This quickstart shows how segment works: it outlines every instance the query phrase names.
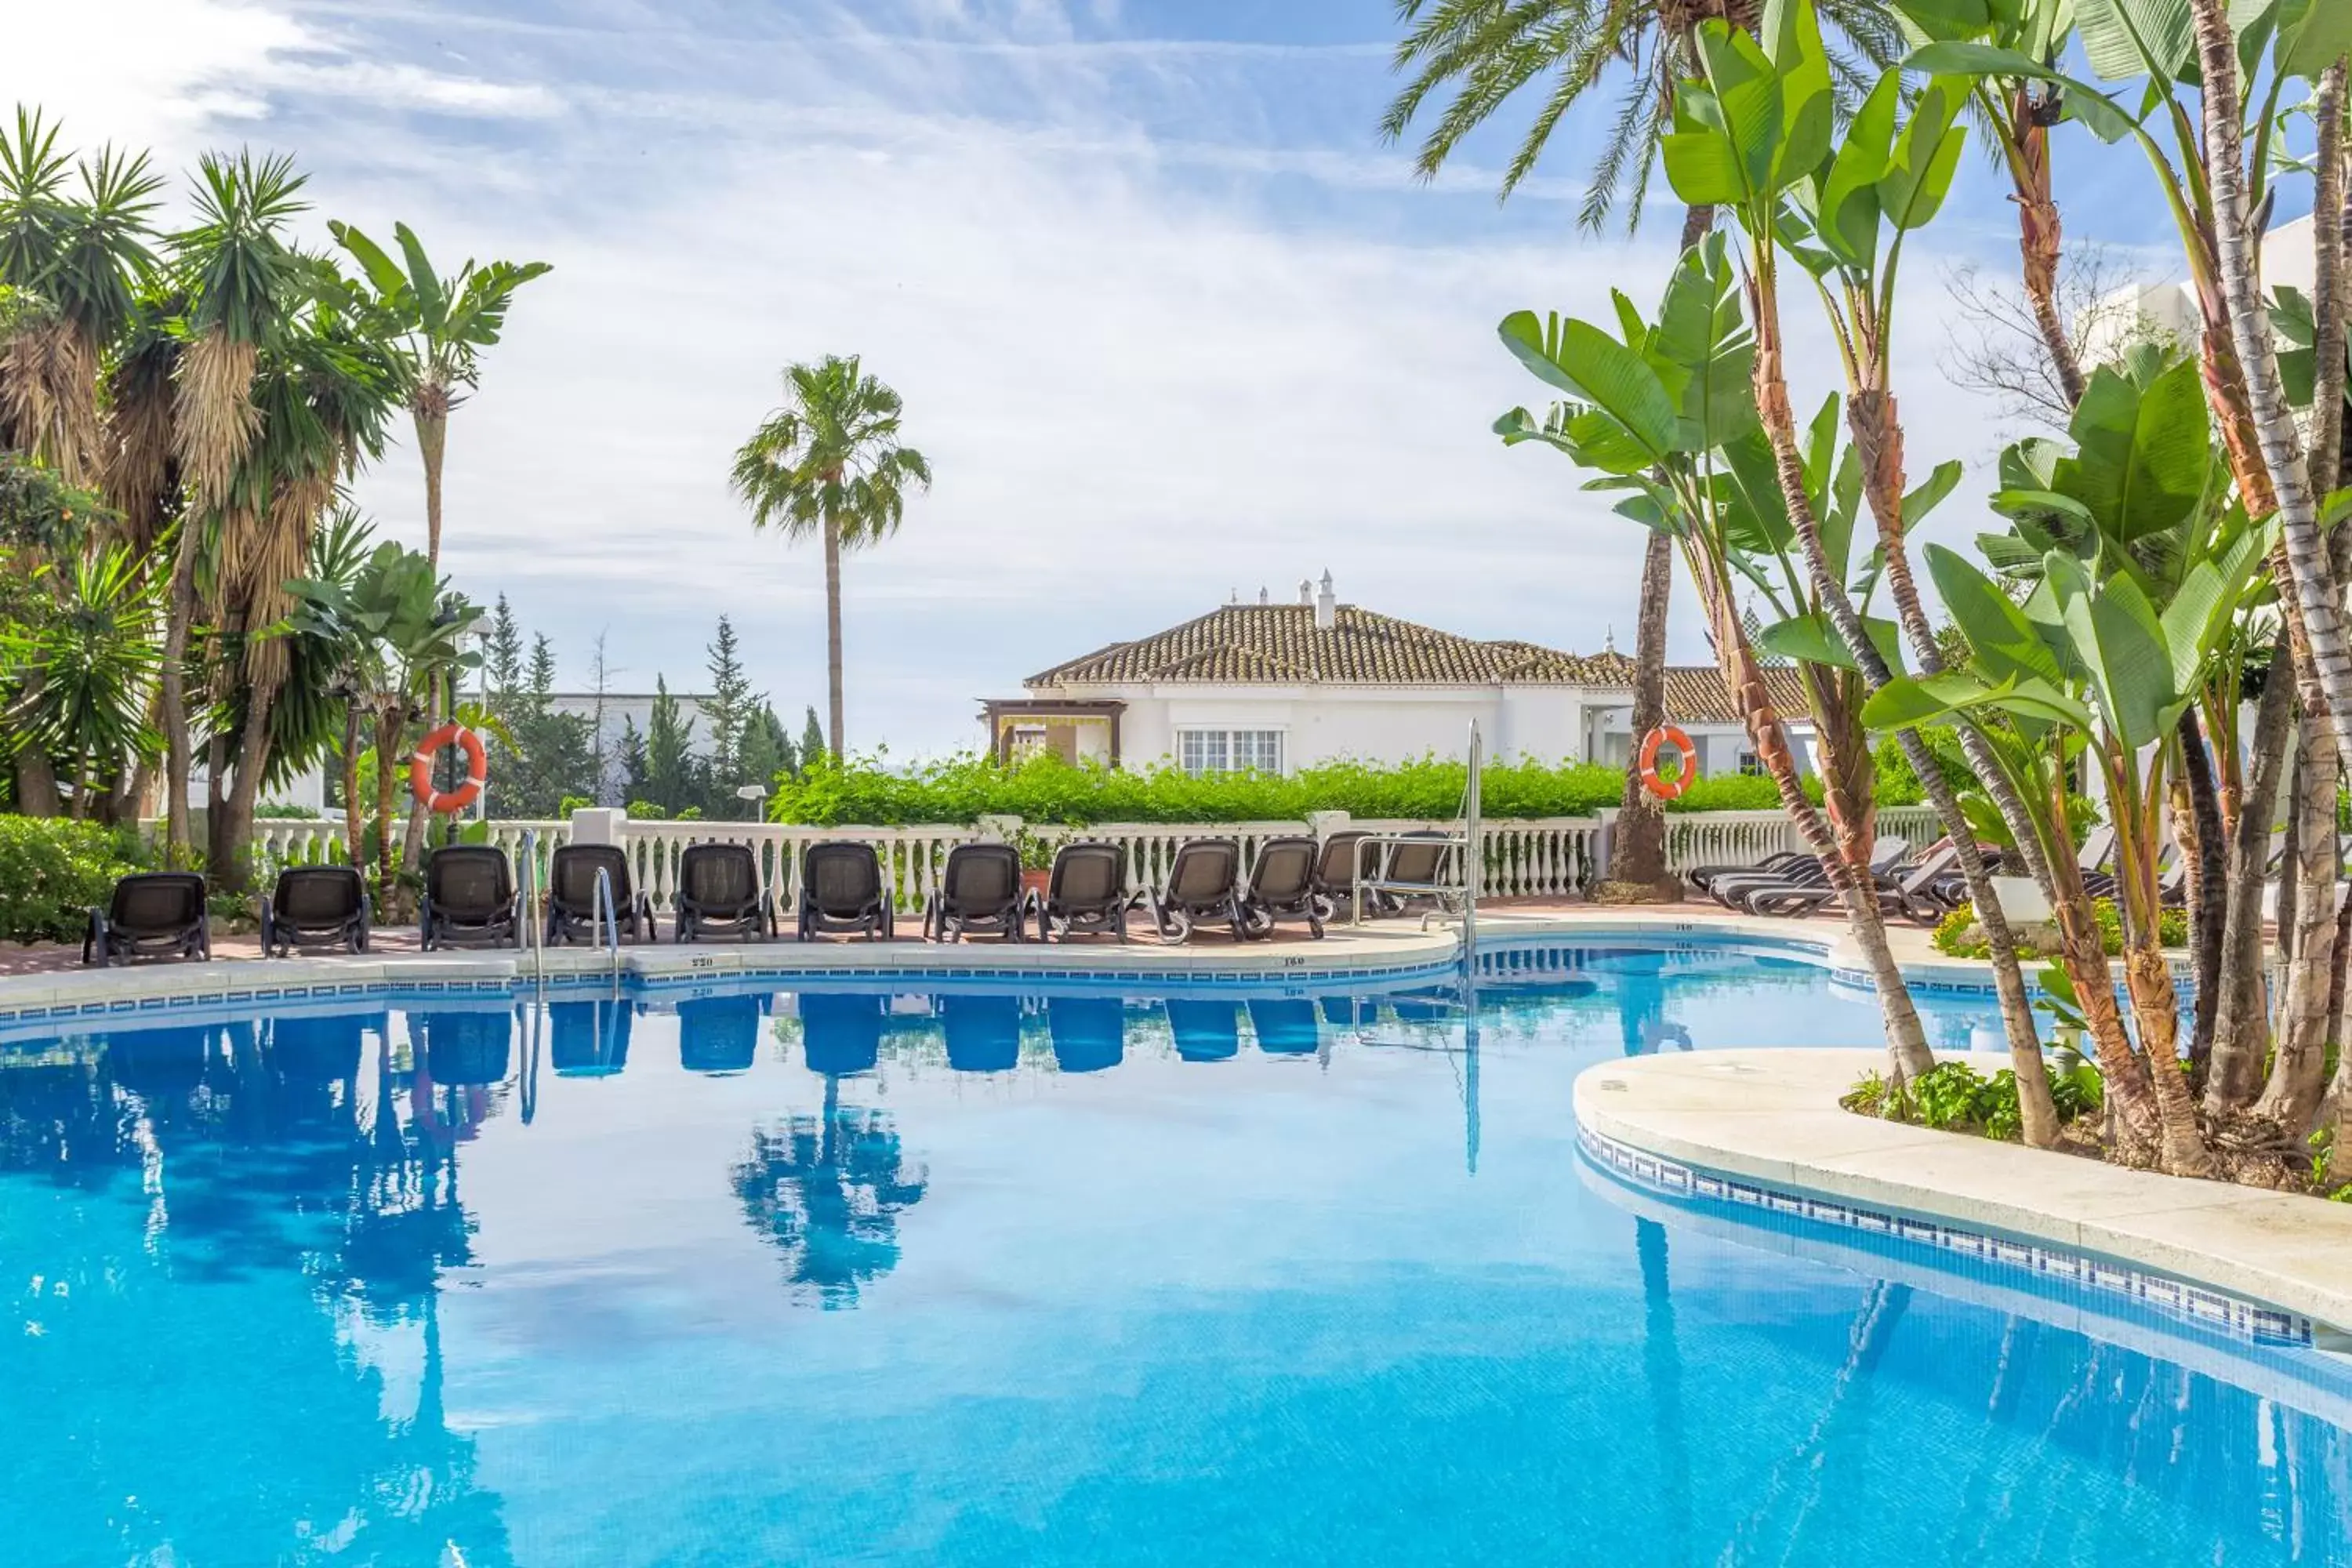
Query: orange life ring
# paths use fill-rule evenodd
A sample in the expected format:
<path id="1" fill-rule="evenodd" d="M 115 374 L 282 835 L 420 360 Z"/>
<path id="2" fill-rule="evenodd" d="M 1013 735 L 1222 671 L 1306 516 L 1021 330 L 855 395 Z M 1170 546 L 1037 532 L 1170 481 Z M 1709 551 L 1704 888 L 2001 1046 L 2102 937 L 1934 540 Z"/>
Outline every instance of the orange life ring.
<path id="1" fill-rule="evenodd" d="M 410 761 L 410 786 L 414 797 L 436 814 L 453 815 L 471 805 L 479 795 L 487 780 L 487 757 L 483 742 L 472 730 L 452 721 L 432 731 L 421 742 Z M 437 792 L 433 788 L 432 774 L 437 754 L 443 746 L 454 743 L 462 748 L 467 759 L 467 779 L 454 791 Z"/>
<path id="2" fill-rule="evenodd" d="M 1697 751 L 1688 735 L 1678 727 L 1668 722 L 1654 730 L 1645 737 L 1640 755 L 1640 776 L 1645 790 L 1661 800 L 1675 800 L 1685 793 L 1696 777 Z M 1660 777 L 1656 763 L 1661 746 L 1671 743 L 1676 750 L 1680 763 L 1675 776 L 1670 780 Z"/>

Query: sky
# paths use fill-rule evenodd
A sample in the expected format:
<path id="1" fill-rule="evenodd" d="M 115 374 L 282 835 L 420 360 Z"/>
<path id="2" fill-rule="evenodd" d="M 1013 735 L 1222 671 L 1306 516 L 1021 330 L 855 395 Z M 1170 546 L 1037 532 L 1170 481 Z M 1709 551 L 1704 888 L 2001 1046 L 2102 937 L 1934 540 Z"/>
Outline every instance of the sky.
<path id="1" fill-rule="evenodd" d="M 385 239 L 404 220 L 446 272 L 467 256 L 552 263 L 521 295 L 448 439 L 444 562 L 460 588 L 551 637 L 564 686 L 586 685 L 600 637 L 613 689 L 698 689 L 715 618 L 733 618 L 754 679 L 789 719 L 824 698 L 821 552 L 755 532 L 725 481 L 731 452 L 778 403 L 784 363 L 853 353 L 906 399 L 905 433 L 936 470 L 898 535 L 845 567 L 849 744 L 909 760 L 978 744 L 977 703 L 1066 658 L 1330 572 L 1341 600 L 1458 633 L 1595 652 L 1611 633 L 1630 648 L 1641 538 L 1554 452 L 1499 446 L 1494 417 L 1546 395 L 1496 345 L 1495 324 L 1517 308 L 1605 313 L 1612 287 L 1647 306 L 1663 285 L 1679 212 L 1663 188 L 1640 237 L 1577 229 L 1597 117 L 1564 123 L 1534 179 L 1499 204 L 1498 172 L 1533 105 L 1514 104 L 1432 184 L 1377 133 L 1399 22 L 1388 0 L 81 0 L 11 18 L 0 100 L 42 106 L 75 144 L 143 146 L 176 172 L 210 148 L 291 153 L 310 176 L 301 237 L 323 249 L 330 218 Z M 1948 376 L 1954 268 L 2014 268 L 2014 218 L 1995 170 L 1971 156 L 1947 214 L 1906 253 L 1896 386 L 1916 477 L 1948 457 L 1984 473 L 2012 426 Z M 2161 277 L 2170 239 L 2145 170 L 2063 126 L 2059 163 L 2070 236 L 2095 235 L 2129 268 Z M 422 475 L 403 442 L 355 483 L 381 533 L 423 544 Z M 1835 366 L 1802 297 L 1791 297 L 1792 374 L 1801 408 L 1830 392 Z M 1967 485 L 1924 532 L 1964 541 L 1983 517 Z M 1706 657 L 1695 604 L 1676 602 L 1673 657 Z"/>

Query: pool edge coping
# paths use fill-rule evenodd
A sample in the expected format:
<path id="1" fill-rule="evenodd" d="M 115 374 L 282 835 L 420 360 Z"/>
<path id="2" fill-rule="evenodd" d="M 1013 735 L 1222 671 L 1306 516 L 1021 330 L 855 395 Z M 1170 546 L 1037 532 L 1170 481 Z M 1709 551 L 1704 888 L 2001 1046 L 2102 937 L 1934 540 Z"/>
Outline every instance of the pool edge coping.
<path id="1" fill-rule="evenodd" d="M 1574 1117 L 1588 1156 L 1623 1169 L 1591 1139 L 1745 1192 L 1709 1192 L 1691 1184 L 1690 1195 L 1755 1204 L 1768 1210 L 1854 1224 L 1812 1209 L 1826 1205 L 1876 1218 L 1912 1216 L 1935 1228 L 1914 1238 L 2040 1269 L 2035 1248 L 2119 1263 L 2147 1275 L 2200 1287 L 2229 1302 L 2284 1310 L 2325 1334 L 2342 1335 L 2352 1323 L 2352 1207 L 2300 1195 L 2128 1170 L 2081 1158 L 1854 1115 L 1837 1107 L 1836 1097 L 1883 1059 L 1874 1048 L 1728 1048 L 1598 1063 L 1580 1073 L 1571 1090 Z M 2017 1258 L 1999 1247 L 2024 1244 Z"/>
<path id="2" fill-rule="evenodd" d="M 1116 978 L 1144 984 L 1155 980 L 1321 983 L 1359 977 L 1395 979 L 1444 969 L 1459 952 L 1452 927 L 1426 931 L 1335 928 L 1325 942 L 1226 947 L 1166 947 L 1149 942 L 1087 945 L 776 942 L 735 945 L 648 943 L 622 949 L 621 971 L 629 983 L 645 987 L 746 977 L 849 977 L 867 973 L 896 983 L 929 975 L 955 979 Z M 323 994 L 355 995 L 457 989 L 486 991 L 535 984 L 537 958 L 525 951 L 494 949 L 163 963 L 114 969 L 75 968 L 0 976 L 0 1026 Z M 1871 980 L 1843 928 L 1667 907 L 1591 914 L 1498 910 L 1480 915 L 1481 940 L 1506 942 L 1672 937 L 1752 942 L 1826 968 L 1833 982 L 1868 988 Z M 1990 965 L 1936 953 L 1924 932 L 1904 931 L 1897 954 L 1906 981 L 1923 988 L 1991 994 Z M 605 977 L 611 969 L 601 951 L 555 947 L 544 952 L 544 973 L 559 986 Z"/>

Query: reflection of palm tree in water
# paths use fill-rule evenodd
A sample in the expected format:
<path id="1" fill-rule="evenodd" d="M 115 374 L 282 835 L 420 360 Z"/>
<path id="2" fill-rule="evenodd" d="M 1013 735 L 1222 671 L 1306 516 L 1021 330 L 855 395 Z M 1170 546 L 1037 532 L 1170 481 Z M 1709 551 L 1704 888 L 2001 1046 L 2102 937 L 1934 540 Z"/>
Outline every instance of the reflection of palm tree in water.
<path id="1" fill-rule="evenodd" d="M 861 1282 L 890 1271 L 899 1258 L 896 1215 L 925 1195 L 927 1173 L 905 1165 L 899 1138 L 887 1111 L 839 1105 L 837 1075 L 826 1074 L 824 1109 L 819 1116 L 798 1115 L 754 1131 L 751 1154 L 734 1167 L 731 1179 L 751 1226 L 774 1242 L 786 1259 L 788 1283 L 797 1290 L 810 1288 L 824 1307 L 854 1306 Z"/>
<path id="2" fill-rule="evenodd" d="M 1665 984 L 1664 975 L 1654 972 L 1634 972 L 1617 975 L 1615 985 L 1623 1055 L 1633 1057 L 1658 1053 L 1670 1045 L 1680 1050 L 1690 1051 L 1694 1046 L 1686 1026 L 1667 1021 L 1664 1016 Z"/>
<path id="3" fill-rule="evenodd" d="M 1682 1368 L 1669 1269 L 1667 1232 L 1657 1221 L 1636 1218 L 1636 1245 L 1645 1300 L 1643 1363 L 1651 1393 L 1663 1481 L 1666 1562 L 1678 1565 L 1688 1562 L 1691 1522 L 1691 1465 L 1682 1393 Z"/>
<path id="4" fill-rule="evenodd" d="M 478 1485 L 474 1441 L 446 1420 L 437 1274 L 470 1260 L 470 1223 L 457 1197 L 455 1155 L 401 1125 L 402 1083 L 383 1054 L 363 1066 L 362 1032 L 384 1028 L 381 1016 L 341 1016 L 116 1034 L 100 1052 L 49 1068 L 0 1074 L 0 1167 L 111 1191 L 131 1212 L 93 1202 L 76 1223 L 40 1238 L 42 1268 L 73 1286 L 79 1311 L 57 1330 L 61 1344 L 171 1343 L 184 1363 L 219 1371 L 160 1380 L 131 1409 L 101 1386 L 53 1407 L 75 1430 L 103 1435 L 116 1422 L 173 1430 L 194 1450 L 248 1444 L 260 1489 L 222 1498 L 215 1477 L 157 1462 L 142 1445 L 120 1445 L 82 1479 L 80 1490 L 117 1497 L 135 1492 L 148 1507 L 131 1530 L 131 1555 L 231 1561 L 248 1547 L 262 1560 L 292 1554 L 302 1521 L 342 1521 L 344 1553 L 365 1561 L 446 1564 L 454 1544 L 470 1568 L 510 1563 L 500 1497 Z M 423 1375 L 413 1412 L 387 1408 L 385 1386 L 369 1357 L 355 1354 L 347 1302 L 371 1325 L 422 1335 Z M 298 1439 L 278 1424 L 248 1425 L 249 1401 L 223 1394 L 219 1378 L 251 1377 L 267 1365 L 273 1402 L 300 1415 Z M 215 1285 L 242 1289 L 235 1313 L 212 1303 Z"/>

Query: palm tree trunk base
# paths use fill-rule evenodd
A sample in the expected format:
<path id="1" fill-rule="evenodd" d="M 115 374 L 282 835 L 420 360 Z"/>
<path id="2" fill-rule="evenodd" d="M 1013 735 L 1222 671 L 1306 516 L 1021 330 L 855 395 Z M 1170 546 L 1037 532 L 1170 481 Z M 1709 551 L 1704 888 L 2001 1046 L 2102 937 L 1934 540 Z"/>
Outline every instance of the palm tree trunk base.
<path id="1" fill-rule="evenodd" d="M 1594 885 L 1587 894 L 1588 901 L 1595 904 L 1622 906 L 1680 903 L 1685 891 L 1679 879 L 1670 877 L 1654 882 L 1641 881 L 1606 880 Z"/>

